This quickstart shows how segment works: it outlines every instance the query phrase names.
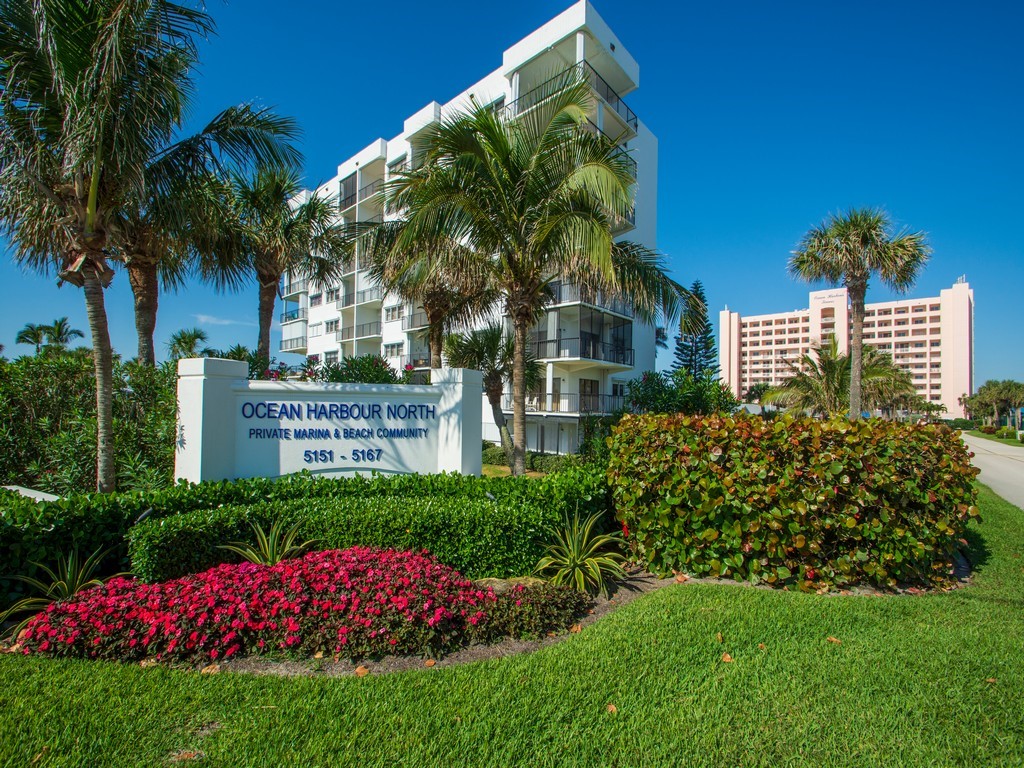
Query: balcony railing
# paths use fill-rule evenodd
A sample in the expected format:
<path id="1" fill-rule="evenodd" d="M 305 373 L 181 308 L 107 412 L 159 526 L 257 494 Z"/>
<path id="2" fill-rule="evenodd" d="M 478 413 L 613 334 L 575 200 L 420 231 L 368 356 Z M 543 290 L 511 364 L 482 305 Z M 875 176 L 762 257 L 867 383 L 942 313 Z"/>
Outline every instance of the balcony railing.
<path id="1" fill-rule="evenodd" d="M 355 327 L 349 326 L 338 328 L 335 334 L 336 340 L 341 342 L 353 340 L 354 328 Z"/>
<path id="2" fill-rule="evenodd" d="M 628 171 L 634 180 L 637 178 L 638 170 L 638 165 L 636 160 L 630 152 L 624 146 L 617 146 L 615 150 L 612 154 L 616 157 L 622 157 L 627 166 Z M 615 137 L 610 136 L 607 132 L 598 127 L 596 123 L 588 119 L 583 126 L 585 130 L 595 134 L 600 134 L 615 141 Z"/>
<path id="3" fill-rule="evenodd" d="M 632 366 L 634 362 L 634 350 L 615 343 L 602 342 L 597 340 L 574 338 L 562 338 L 549 340 L 532 340 L 535 345 L 535 355 L 538 360 L 559 359 L 571 359 L 575 358 L 600 361 L 618 365 Z"/>
<path id="4" fill-rule="evenodd" d="M 308 310 L 305 308 L 298 308 L 281 313 L 280 320 L 282 324 L 302 320 L 306 320 L 308 317 Z"/>
<path id="5" fill-rule="evenodd" d="M 280 349 L 283 352 L 291 351 L 301 349 L 305 349 L 307 345 L 307 336 L 295 337 L 297 338 L 282 339 Z"/>
<path id="6" fill-rule="evenodd" d="M 373 288 L 366 289 L 359 291 L 356 295 L 356 303 L 361 304 L 380 301 L 382 300 L 382 291 L 378 286 Z"/>
<path id="7" fill-rule="evenodd" d="M 351 292 L 346 294 L 336 301 L 336 307 L 339 309 L 347 308 L 354 305 L 356 301 L 356 292 Z"/>
<path id="8" fill-rule="evenodd" d="M 553 304 L 561 304 L 584 303 L 628 317 L 634 317 L 634 310 L 630 303 L 614 297 L 606 296 L 600 291 L 583 290 L 579 286 L 569 283 L 555 283 L 551 285 L 554 296 Z"/>
<path id="9" fill-rule="evenodd" d="M 382 324 L 380 320 L 371 322 L 360 324 L 355 327 L 355 338 L 364 338 L 368 337 L 381 336 L 382 330 Z"/>
<path id="10" fill-rule="evenodd" d="M 528 393 L 526 397 L 526 412 L 531 413 L 593 414 L 606 414 L 622 410 L 625 405 L 625 398 L 621 396 L 567 393 L 554 394 L 548 393 Z M 502 402 L 502 409 L 508 411 L 512 411 L 512 397 L 510 392 L 504 392 Z"/>
<path id="11" fill-rule="evenodd" d="M 384 179 L 378 179 L 362 187 L 358 192 L 358 200 L 362 201 L 372 196 L 381 190 L 384 183 Z"/>
<path id="12" fill-rule="evenodd" d="M 407 331 L 429 327 L 429 322 L 425 312 L 419 311 L 420 312 L 406 313 L 402 320 L 402 330 Z"/>
<path id="13" fill-rule="evenodd" d="M 557 90 L 559 85 L 565 80 L 567 73 L 578 68 L 586 80 L 595 91 L 622 120 L 635 132 L 638 128 L 638 118 L 612 87 L 607 82 L 587 61 L 572 66 L 523 94 L 505 108 L 510 116 L 514 116 L 522 113 L 550 98 Z"/>
<path id="14" fill-rule="evenodd" d="M 308 279 L 300 279 L 298 280 L 294 280 L 286 284 L 282 280 L 282 284 L 281 292 L 283 296 L 289 296 L 304 292 L 308 289 Z"/>
<path id="15" fill-rule="evenodd" d="M 339 205 L 339 209 L 343 211 L 355 205 L 358 200 L 358 192 L 354 192 L 342 198 Z"/>

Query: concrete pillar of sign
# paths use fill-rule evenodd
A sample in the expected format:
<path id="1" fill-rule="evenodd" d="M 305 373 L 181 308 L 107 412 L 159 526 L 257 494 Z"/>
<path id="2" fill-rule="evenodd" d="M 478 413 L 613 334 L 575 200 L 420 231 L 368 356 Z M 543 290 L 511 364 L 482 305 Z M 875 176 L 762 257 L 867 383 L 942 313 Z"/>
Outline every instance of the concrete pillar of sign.
<path id="1" fill-rule="evenodd" d="M 178 419 L 175 455 L 175 479 L 194 482 L 235 478 L 235 425 L 234 388 L 248 380 L 249 367 L 247 362 L 210 358 L 178 360 Z"/>
<path id="2" fill-rule="evenodd" d="M 431 371 L 431 383 L 443 390 L 438 407 L 439 451 L 437 471 L 442 472 L 458 472 L 480 476 L 482 469 L 482 373 L 474 370 L 449 368 Z"/>

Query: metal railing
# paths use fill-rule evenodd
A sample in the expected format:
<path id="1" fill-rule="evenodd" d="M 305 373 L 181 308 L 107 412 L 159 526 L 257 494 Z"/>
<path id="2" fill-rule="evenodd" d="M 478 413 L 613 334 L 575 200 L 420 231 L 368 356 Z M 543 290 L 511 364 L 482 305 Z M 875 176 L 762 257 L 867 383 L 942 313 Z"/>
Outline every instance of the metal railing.
<path id="1" fill-rule="evenodd" d="M 308 279 L 300 279 L 298 280 L 294 280 L 286 284 L 282 280 L 281 287 L 281 292 L 283 296 L 288 296 L 307 291 L 308 285 Z"/>
<path id="2" fill-rule="evenodd" d="M 337 300 L 336 305 L 338 309 L 348 308 L 354 305 L 356 301 L 356 292 L 349 292 Z"/>
<path id="3" fill-rule="evenodd" d="M 624 409 L 626 399 L 622 396 L 591 394 L 561 393 L 556 395 L 551 393 L 526 393 L 526 412 L 531 413 L 600 414 L 612 413 Z M 512 410 L 512 394 L 504 391 L 502 399 L 502 409 L 508 411 Z"/>
<path id="4" fill-rule="evenodd" d="M 415 351 L 409 355 L 403 355 L 399 358 L 397 357 L 387 358 L 391 361 L 399 361 L 403 370 L 408 366 L 415 368 L 426 368 L 430 366 L 429 351 Z"/>
<path id="5" fill-rule="evenodd" d="M 282 313 L 280 317 L 280 321 L 282 324 L 299 320 L 306 320 L 308 317 L 308 310 L 305 308 L 299 308 L 291 310 Z"/>
<path id="6" fill-rule="evenodd" d="M 366 289 L 359 291 L 356 295 L 356 303 L 359 304 L 380 301 L 382 300 L 382 291 L 378 286 L 373 288 Z"/>
<path id="7" fill-rule="evenodd" d="M 342 327 L 337 330 L 335 336 L 337 341 L 350 341 L 353 339 L 354 329 L 351 325 L 346 327 Z"/>
<path id="8" fill-rule="evenodd" d="M 628 171 L 634 180 L 637 178 L 638 170 L 638 165 L 636 160 L 632 155 L 629 150 L 619 144 L 612 154 L 616 157 L 622 157 L 627 166 Z M 583 128 L 592 133 L 602 135 L 614 141 L 616 137 L 611 136 L 590 119 L 587 119 L 586 123 L 583 124 Z"/>
<path id="9" fill-rule="evenodd" d="M 358 200 L 358 192 L 354 192 L 340 199 L 339 209 L 343 211 L 355 205 Z"/>
<path id="10" fill-rule="evenodd" d="M 358 200 L 361 201 L 365 200 L 380 191 L 384 183 L 384 179 L 378 179 L 364 186 L 358 190 Z"/>
<path id="11" fill-rule="evenodd" d="M 410 168 L 410 164 L 407 157 L 400 161 L 388 166 L 388 172 L 395 175 L 408 172 Z"/>
<path id="12" fill-rule="evenodd" d="M 300 337 L 286 339 L 282 339 L 280 346 L 280 351 L 285 352 L 293 350 L 306 348 L 307 344 L 307 336 L 302 336 Z"/>
<path id="13" fill-rule="evenodd" d="M 429 323 L 426 313 L 422 311 L 407 313 L 402 319 L 402 329 L 406 331 L 428 327 Z"/>
<path id="14" fill-rule="evenodd" d="M 382 332 L 382 324 L 380 320 L 360 324 L 355 327 L 355 338 L 364 338 L 368 337 L 381 336 Z"/>
<path id="15" fill-rule="evenodd" d="M 567 359 L 578 358 L 606 362 L 619 365 L 632 366 L 634 361 L 634 349 L 614 343 L 602 342 L 598 340 L 581 339 L 577 337 L 546 340 L 531 340 L 535 347 L 535 357 L 540 360 L 555 359 Z"/>
<path id="16" fill-rule="evenodd" d="M 628 317 L 634 317 L 634 309 L 630 303 L 618 298 L 606 296 L 600 291 L 585 290 L 574 284 L 558 282 L 551 285 L 554 296 L 553 305 L 561 304 L 584 303 Z"/>
<path id="17" fill-rule="evenodd" d="M 594 90 L 623 121 L 635 132 L 638 128 L 638 118 L 607 81 L 586 61 L 571 66 L 521 95 L 505 108 L 509 115 L 518 115 L 552 97 L 571 70 L 579 69 L 585 79 Z"/>

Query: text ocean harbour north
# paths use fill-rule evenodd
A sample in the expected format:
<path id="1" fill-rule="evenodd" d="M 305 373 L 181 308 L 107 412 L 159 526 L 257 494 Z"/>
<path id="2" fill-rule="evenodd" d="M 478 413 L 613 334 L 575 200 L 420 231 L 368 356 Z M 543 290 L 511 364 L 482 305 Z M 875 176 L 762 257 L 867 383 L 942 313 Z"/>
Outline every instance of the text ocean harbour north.
<path id="1" fill-rule="evenodd" d="M 385 403 L 309 403 L 260 401 L 256 402 L 246 402 L 241 405 L 241 416 L 248 420 L 301 421 L 378 421 L 383 419 L 403 421 L 437 420 L 437 406 L 427 404 Z M 428 437 L 428 429 L 424 427 L 385 427 L 354 426 L 345 428 L 299 427 L 249 428 L 249 438 L 264 439 L 293 440 L 362 439 L 375 437 L 389 439 L 414 439 Z"/>

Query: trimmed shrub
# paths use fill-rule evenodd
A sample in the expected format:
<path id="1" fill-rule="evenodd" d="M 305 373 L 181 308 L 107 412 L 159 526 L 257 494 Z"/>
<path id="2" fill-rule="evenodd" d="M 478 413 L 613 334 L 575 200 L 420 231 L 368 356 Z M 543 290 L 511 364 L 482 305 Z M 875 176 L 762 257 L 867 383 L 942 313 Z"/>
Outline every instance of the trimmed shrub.
<path id="1" fill-rule="evenodd" d="M 993 425 L 979 425 L 978 430 L 984 434 L 989 435 L 995 435 L 997 431 L 997 427 Z"/>
<path id="2" fill-rule="evenodd" d="M 955 430 L 971 430 L 976 428 L 976 423 L 974 420 L 965 418 L 955 418 L 953 419 L 944 420 L 944 423 Z"/>
<path id="3" fill-rule="evenodd" d="M 1017 435 L 1017 431 L 1011 426 L 1003 426 L 996 431 L 995 436 L 1001 439 L 1016 439 Z"/>
<path id="4" fill-rule="evenodd" d="M 253 564 L 223 565 L 196 575 L 151 585 L 120 577 L 53 606 L 30 621 L 22 643 L 26 653 L 132 661 L 147 658 L 182 661 L 216 660 L 238 655 L 272 652 L 309 655 L 322 652 L 357 658 L 388 653 L 411 654 L 440 654 L 474 639 L 494 639 L 565 629 L 587 602 L 556 588 L 530 589 L 520 586 L 501 596 L 476 587 L 457 572 L 420 553 L 354 548 L 341 551 L 318 552 L 271 566 Z"/>
<path id="5" fill-rule="evenodd" d="M 615 506 L 633 545 L 657 573 L 677 571 L 775 584 L 797 582 L 804 588 L 867 582 L 887 587 L 903 582 L 929 582 L 945 578 L 955 550 L 969 519 L 978 515 L 973 468 L 966 448 L 956 433 L 941 425 L 911 425 L 880 421 L 821 421 L 784 416 L 773 422 L 747 417 L 642 416 L 625 418 L 613 432 L 609 474 Z"/>
<path id="6" fill-rule="evenodd" d="M 482 453 L 482 463 L 501 466 L 507 466 L 507 461 L 504 451 L 500 446 L 492 445 L 485 447 Z"/>

